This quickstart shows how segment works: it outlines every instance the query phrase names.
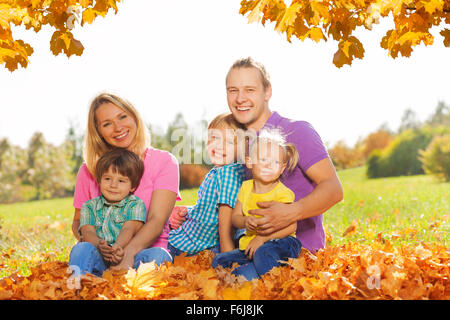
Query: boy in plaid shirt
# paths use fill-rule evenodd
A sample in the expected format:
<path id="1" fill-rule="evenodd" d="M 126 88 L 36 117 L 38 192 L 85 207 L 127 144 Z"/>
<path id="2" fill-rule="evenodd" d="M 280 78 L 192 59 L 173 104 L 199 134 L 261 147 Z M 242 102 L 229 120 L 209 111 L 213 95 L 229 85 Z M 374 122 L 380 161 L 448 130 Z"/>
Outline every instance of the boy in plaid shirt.
<path id="1" fill-rule="evenodd" d="M 144 202 L 132 193 L 138 186 L 144 170 L 144 165 L 137 155 L 125 149 L 115 149 L 104 154 L 98 161 L 95 174 L 102 195 L 87 201 L 82 205 L 79 231 L 83 241 L 73 247 L 70 255 L 69 266 L 79 266 L 81 274 L 90 273 L 100 276 L 110 266 L 116 264 L 118 255 L 142 226 L 146 220 L 147 211 Z M 92 250 L 92 246 L 98 250 Z"/>
<path id="2" fill-rule="evenodd" d="M 243 164 L 237 163 L 237 139 L 236 130 L 244 128 L 236 122 L 230 113 L 217 116 L 208 126 L 208 140 L 207 149 L 210 160 L 215 165 L 206 176 L 198 191 L 198 199 L 196 204 L 188 210 L 185 221 L 176 229 L 170 231 L 168 249 L 173 257 L 181 254 L 194 255 L 207 249 L 215 253 L 230 251 L 234 249 L 231 220 L 231 214 L 236 202 L 238 192 L 245 175 Z"/>

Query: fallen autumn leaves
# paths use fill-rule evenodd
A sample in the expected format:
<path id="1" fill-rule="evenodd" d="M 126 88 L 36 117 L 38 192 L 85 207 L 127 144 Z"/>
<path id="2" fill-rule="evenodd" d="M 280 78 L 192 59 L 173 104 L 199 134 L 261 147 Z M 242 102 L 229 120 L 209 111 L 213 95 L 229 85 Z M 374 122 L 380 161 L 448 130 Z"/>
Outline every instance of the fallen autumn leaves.
<path id="1" fill-rule="evenodd" d="M 30 276 L 24 277 L 13 275 L 0 280 L 0 299 L 171 299 L 223 299 L 227 300 L 324 299 L 450 299 L 450 251 L 444 246 L 437 244 L 424 244 L 413 246 L 394 247 L 388 241 L 369 245 L 354 243 L 330 247 L 320 250 L 314 255 L 304 249 L 298 258 L 289 260 L 289 267 L 276 268 L 258 280 L 247 282 L 230 274 L 229 270 L 223 269 L 214 270 L 210 266 L 212 254 L 204 252 L 194 257 L 177 257 L 174 262 L 158 267 L 152 263 L 142 264 L 137 270 L 121 271 L 106 271 L 101 278 L 90 275 L 82 276 L 77 284 L 66 263 L 60 262 L 47 262 L 33 268 Z"/>

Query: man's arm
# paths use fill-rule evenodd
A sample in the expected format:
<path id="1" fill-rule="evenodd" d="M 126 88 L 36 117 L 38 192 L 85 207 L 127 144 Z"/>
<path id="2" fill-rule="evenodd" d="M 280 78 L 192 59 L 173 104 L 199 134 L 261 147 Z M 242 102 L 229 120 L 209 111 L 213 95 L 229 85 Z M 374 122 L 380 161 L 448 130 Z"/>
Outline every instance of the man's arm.
<path id="1" fill-rule="evenodd" d="M 257 220 L 258 226 L 258 234 L 263 235 L 268 235 L 273 233 L 278 230 L 285 228 L 294 222 L 319 215 L 324 212 L 343 199 L 343 191 L 342 186 L 330 158 L 325 158 L 313 165 L 306 171 L 306 175 L 317 185 L 310 194 L 303 198 L 290 204 L 286 204 L 278 202 L 262 202 L 257 205 L 262 209 L 250 210 L 248 214 L 264 216 Z"/>

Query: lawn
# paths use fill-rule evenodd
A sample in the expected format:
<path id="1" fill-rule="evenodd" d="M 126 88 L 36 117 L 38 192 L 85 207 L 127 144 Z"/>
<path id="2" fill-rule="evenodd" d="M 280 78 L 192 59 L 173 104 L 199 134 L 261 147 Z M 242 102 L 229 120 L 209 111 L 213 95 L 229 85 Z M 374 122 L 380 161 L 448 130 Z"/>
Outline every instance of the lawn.
<path id="1" fill-rule="evenodd" d="M 450 201 L 449 197 L 450 183 L 441 183 L 426 175 L 377 179 L 366 179 L 364 173 L 364 168 L 355 168 L 338 172 L 344 188 L 344 200 L 325 213 L 324 220 L 328 245 L 344 244 L 350 241 L 366 244 L 376 241 L 380 242 L 390 241 L 393 245 L 421 243 L 439 242 L 448 247 L 450 226 Z M 30 275 L 30 268 L 41 262 L 48 261 L 67 261 L 71 247 L 76 243 L 71 231 L 71 222 L 73 213 L 72 198 L 66 198 L 5 205 L 0 205 L 0 279 L 15 272 L 25 276 Z M 183 200 L 177 205 L 188 205 L 196 203 L 197 189 L 181 190 Z"/>

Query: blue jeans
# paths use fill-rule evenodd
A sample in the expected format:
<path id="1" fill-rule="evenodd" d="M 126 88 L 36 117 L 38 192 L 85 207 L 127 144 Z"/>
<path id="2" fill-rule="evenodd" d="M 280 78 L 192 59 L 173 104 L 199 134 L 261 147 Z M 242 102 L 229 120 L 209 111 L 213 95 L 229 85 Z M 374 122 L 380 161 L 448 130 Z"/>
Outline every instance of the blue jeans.
<path id="1" fill-rule="evenodd" d="M 169 243 L 168 244 L 167 248 L 172 257 L 178 256 L 184 253 L 186 253 L 185 252 L 175 247 Z M 204 250 L 209 250 L 215 255 L 219 253 L 220 253 L 220 245 L 216 245 L 218 246 L 215 246 Z M 195 253 L 193 254 L 188 254 L 185 256 L 193 256 L 199 253 Z"/>
<path id="2" fill-rule="evenodd" d="M 88 242 L 79 242 L 71 250 L 69 261 L 69 266 L 74 270 L 76 275 L 90 273 L 95 275 L 101 277 L 104 271 L 111 265 L 104 260 L 99 251 L 95 246 Z M 135 256 L 133 268 L 138 268 L 141 263 L 145 263 L 154 261 L 158 266 L 166 261 L 172 261 L 172 258 L 168 251 L 159 247 L 151 247 L 153 248 L 148 248 L 141 251 Z"/>
<path id="3" fill-rule="evenodd" d="M 249 281 L 258 278 L 269 271 L 273 268 L 282 264 L 280 260 L 285 261 L 289 258 L 297 258 L 300 252 L 302 246 L 300 241 L 292 236 L 280 239 L 270 240 L 261 245 L 255 252 L 252 261 L 242 250 L 236 249 L 231 251 L 218 254 L 212 261 L 212 267 L 215 268 L 220 265 L 226 268 L 232 267 L 233 263 L 238 263 L 239 266 L 231 272 L 237 276 L 242 275 Z"/>

